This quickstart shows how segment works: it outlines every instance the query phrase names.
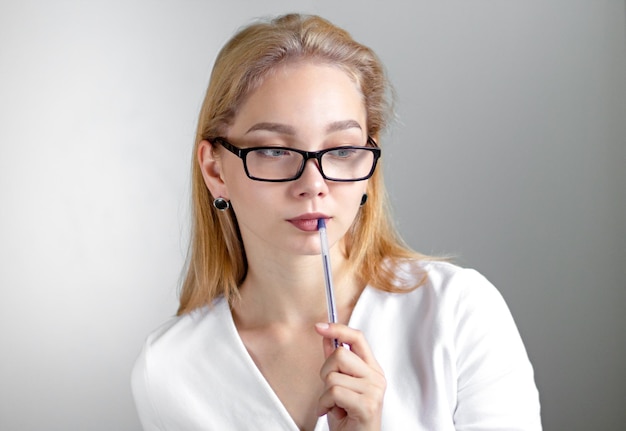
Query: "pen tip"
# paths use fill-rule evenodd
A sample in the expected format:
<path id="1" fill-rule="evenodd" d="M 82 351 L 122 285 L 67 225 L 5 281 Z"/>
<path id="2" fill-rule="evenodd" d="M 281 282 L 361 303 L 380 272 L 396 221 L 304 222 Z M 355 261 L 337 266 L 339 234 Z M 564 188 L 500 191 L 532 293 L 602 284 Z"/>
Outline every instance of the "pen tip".
<path id="1" fill-rule="evenodd" d="M 323 218 L 319 218 L 317 224 L 317 229 L 325 228 L 325 222 Z"/>

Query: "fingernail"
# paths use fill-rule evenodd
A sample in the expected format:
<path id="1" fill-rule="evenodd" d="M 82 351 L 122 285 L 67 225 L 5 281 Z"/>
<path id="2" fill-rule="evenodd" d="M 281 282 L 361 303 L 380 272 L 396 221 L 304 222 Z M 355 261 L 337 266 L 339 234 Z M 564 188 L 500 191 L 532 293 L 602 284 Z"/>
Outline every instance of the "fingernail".
<path id="1" fill-rule="evenodd" d="M 330 325 L 327 323 L 316 323 L 315 325 L 318 329 L 322 330 L 326 330 L 329 329 Z"/>

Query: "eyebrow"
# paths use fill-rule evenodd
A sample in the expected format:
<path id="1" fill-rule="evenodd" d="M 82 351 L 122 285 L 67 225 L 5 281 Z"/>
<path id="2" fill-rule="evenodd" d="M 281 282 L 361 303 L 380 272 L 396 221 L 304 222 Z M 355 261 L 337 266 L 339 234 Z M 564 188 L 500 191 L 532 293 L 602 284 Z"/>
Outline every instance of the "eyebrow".
<path id="1" fill-rule="evenodd" d="M 283 124 L 279 123 L 261 122 L 263 123 L 258 123 L 252 126 L 251 128 L 247 130 L 246 134 L 256 131 L 260 130 L 274 132 L 287 135 L 294 135 L 297 133 L 293 127 Z"/>
<path id="2" fill-rule="evenodd" d="M 246 134 L 256 131 L 268 131 L 292 136 L 296 134 L 296 130 L 291 126 L 279 123 L 263 122 L 254 125 L 247 130 Z M 329 133 L 355 128 L 362 130 L 360 124 L 354 120 L 344 120 L 330 123 L 326 128 L 326 133 Z"/>
<path id="3" fill-rule="evenodd" d="M 345 130 L 352 128 L 358 128 L 359 130 L 363 130 L 357 121 L 353 120 L 345 120 L 343 121 L 338 121 L 332 123 L 327 126 L 326 131 L 328 133 Z"/>

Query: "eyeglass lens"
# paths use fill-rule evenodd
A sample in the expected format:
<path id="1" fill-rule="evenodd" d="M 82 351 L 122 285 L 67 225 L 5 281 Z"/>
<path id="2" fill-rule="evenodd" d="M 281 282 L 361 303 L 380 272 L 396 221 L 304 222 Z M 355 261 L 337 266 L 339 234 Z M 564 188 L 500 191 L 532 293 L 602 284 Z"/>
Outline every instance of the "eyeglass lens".
<path id="1" fill-rule="evenodd" d="M 246 162 L 249 175 L 256 178 L 271 180 L 286 180 L 298 177 L 304 167 L 305 158 L 303 154 L 283 148 L 260 148 L 247 153 Z M 328 179 L 343 180 L 352 180 L 359 179 L 369 176 L 375 161 L 374 153 L 368 149 L 354 148 L 337 148 L 322 154 L 320 160 L 320 169 Z"/>

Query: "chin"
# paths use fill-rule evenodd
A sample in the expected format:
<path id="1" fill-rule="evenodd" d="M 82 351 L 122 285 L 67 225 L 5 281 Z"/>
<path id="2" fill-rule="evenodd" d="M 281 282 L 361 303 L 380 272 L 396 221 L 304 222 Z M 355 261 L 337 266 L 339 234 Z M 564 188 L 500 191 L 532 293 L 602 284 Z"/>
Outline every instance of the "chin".
<path id="1" fill-rule="evenodd" d="M 321 247 L 319 237 L 317 234 L 314 238 L 308 238 L 304 240 L 293 243 L 292 242 L 286 251 L 294 256 L 317 256 L 321 255 Z"/>

